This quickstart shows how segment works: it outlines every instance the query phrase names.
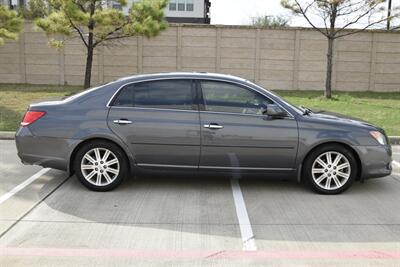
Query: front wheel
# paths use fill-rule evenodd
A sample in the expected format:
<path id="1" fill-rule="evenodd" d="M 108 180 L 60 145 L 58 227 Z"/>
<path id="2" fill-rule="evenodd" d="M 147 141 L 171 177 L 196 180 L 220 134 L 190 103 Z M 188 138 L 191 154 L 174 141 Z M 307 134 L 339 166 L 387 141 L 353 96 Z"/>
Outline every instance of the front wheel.
<path id="1" fill-rule="evenodd" d="M 96 141 L 89 143 L 80 148 L 76 155 L 74 165 L 74 169 L 79 180 L 82 184 L 91 190 L 96 191 L 108 191 L 113 189 L 120 185 L 128 173 L 128 164 L 125 156 L 122 150 L 117 146 L 111 143 L 103 141 Z"/>
<path id="2" fill-rule="evenodd" d="M 314 190 L 319 193 L 326 194 L 335 194 L 342 193 L 350 187 L 354 181 L 358 172 L 356 159 L 351 151 L 344 147 L 339 145 L 327 145 L 316 149 L 317 150 L 312 151 L 305 161 L 303 171 L 303 176 L 311 187 Z"/>

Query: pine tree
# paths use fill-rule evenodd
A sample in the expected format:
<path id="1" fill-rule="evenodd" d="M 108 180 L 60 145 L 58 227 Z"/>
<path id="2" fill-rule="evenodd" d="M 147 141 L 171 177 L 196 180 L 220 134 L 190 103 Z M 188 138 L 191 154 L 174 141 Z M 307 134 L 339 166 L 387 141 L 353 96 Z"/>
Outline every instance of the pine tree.
<path id="1" fill-rule="evenodd" d="M 23 19 L 20 17 L 18 15 L 15 11 L 9 10 L 6 6 L 2 5 L 0 5 L 0 46 L 4 44 L 5 40 L 5 39 L 16 40 L 18 36 L 18 33 L 22 31 L 23 27 Z"/>
<path id="2" fill-rule="evenodd" d="M 86 88 L 90 87 L 92 66 L 94 50 L 98 45 L 106 41 L 109 42 L 119 39 L 134 36 L 156 37 L 167 25 L 164 19 L 164 14 L 163 10 L 167 4 L 166 0 L 143 0 L 137 3 L 133 3 L 127 16 L 120 10 L 104 7 L 104 1 L 100 0 L 50 0 L 49 4 L 51 8 L 51 12 L 44 18 L 36 19 L 35 24 L 44 31 L 50 39 L 49 44 L 57 48 L 61 48 L 64 44 L 65 40 L 56 39 L 56 35 L 63 35 L 67 39 L 77 37 L 82 41 L 86 48 L 87 52 L 84 87 Z M 115 0 L 122 6 L 126 6 L 125 0 Z"/>

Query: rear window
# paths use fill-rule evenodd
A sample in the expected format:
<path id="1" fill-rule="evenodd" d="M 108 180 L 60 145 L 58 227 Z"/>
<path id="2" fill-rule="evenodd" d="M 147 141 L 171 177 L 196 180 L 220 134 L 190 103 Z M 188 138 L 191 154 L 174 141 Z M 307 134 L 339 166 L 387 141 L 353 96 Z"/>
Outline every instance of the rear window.
<path id="1" fill-rule="evenodd" d="M 112 106 L 129 107 L 160 108 L 165 109 L 169 109 L 190 110 L 194 109 L 194 104 L 192 92 L 192 84 L 191 80 L 162 80 L 158 81 L 142 82 L 128 85 L 123 88 L 113 102 Z"/>

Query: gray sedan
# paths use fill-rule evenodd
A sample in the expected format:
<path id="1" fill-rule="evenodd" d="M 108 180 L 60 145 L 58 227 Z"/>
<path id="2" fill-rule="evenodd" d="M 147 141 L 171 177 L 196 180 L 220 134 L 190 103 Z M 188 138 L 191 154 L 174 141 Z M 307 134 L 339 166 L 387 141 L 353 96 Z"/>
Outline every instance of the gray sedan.
<path id="1" fill-rule="evenodd" d="M 288 177 L 303 181 L 319 193 L 334 194 L 342 192 L 351 186 L 354 181 L 386 176 L 391 174 L 391 148 L 383 129 L 362 121 L 324 112 L 314 112 L 304 107 L 295 107 L 271 92 L 247 80 L 227 75 L 200 73 L 170 73 L 164 74 L 139 75 L 125 78 L 88 90 L 60 101 L 44 102 L 30 105 L 16 134 L 16 142 L 19 156 L 24 163 L 64 170 L 75 174 L 83 185 L 92 190 L 103 191 L 114 189 L 126 178 L 144 170 L 170 172 L 209 173 L 242 176 L 254 174 L 272 177 Z"/>

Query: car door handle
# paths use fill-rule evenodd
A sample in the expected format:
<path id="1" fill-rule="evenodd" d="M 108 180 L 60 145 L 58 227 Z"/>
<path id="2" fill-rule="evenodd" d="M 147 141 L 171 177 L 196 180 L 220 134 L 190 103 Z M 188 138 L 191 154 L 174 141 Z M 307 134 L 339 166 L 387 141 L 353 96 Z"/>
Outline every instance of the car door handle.
<path id="1" fill-rule="evenodd" d="M 120 119 L 118 120 L 117 120 L 112 121 L 116 124 L 124 125 L 128 124 L 132 124 L 132 121 L 125 119 Z"/>
<path id="2" fill-rule="evenodd" d="M 213 129 L 221 129 L 225 127 L 216 123 L 208 123 L 210 124 L 206 124 L 205 123 L 204 128 Z"/>

